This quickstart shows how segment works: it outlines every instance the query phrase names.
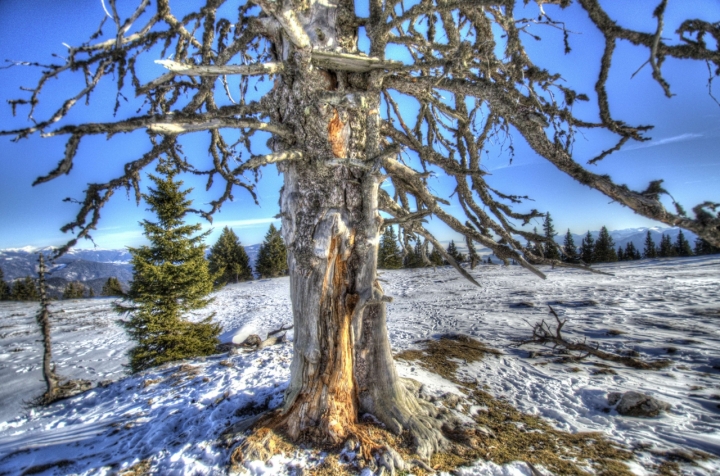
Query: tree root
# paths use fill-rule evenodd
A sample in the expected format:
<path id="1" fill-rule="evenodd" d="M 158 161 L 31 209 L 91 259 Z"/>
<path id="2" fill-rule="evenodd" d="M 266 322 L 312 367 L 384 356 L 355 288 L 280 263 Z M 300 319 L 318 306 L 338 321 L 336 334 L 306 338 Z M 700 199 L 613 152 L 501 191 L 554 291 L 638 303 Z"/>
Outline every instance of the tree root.
<path id="1" fill-rule="evenodd" d="M 245 465 L 254 460 L 268 461 L 276 453 L 295 454 L 299 445 L 309 445 L 308 451 L 321 451 L 328 455 L 317 466 L 306 469 L 321 474 L 355 474 L 367 469 L 375 474 L 392 475 L 410 471 L 420 476 L 453 469 L 483 459 L 499 464 L 524 460 L 534 476 L 541 474 L 537 468 L 541 466 L 559 474 L 589 474 L 582 468 L 586 466 L 624 476 L 631 474 L 624 462 L 633 455 L 596 433 L 565 433 L 554 428 L 538 417 L 522 414 L 506 402 L 496 399 L 478 388 L 477 383 L 462 381 L 454 374 L 448 378 L 460 388 L 461 394 L 447 393 L 439 397 L 427 392 L 420 382 L 401 378 L 400 392 L 391 404 L 378 405 L 384 412 L 374 411 L 372 415 L 366 414 L 360 421 L 343 424 L 347 431 L 343 442 L 334 444 L 310 429 L 291 441 L 286 435 L 285 429 L 289 415 L 277 410 L 239 422 L 229 432 L 243 432 L 251 427 L 252 433 L 242 439 L 231 453 L 232 466 Z M 436 372 L 447 368 L 449 362 L 443 363 L 430 359 L 428 370 Z M 426 342 L 424 352 L 432 352 L 432 342 Z M 468 413 L 471 405 L 481 409 L 474 414 Z M 445 358 L 454 361 L 452 352 L 444 352 Z M 456 341 L 445 339 L 442 345 L 454 345 Z"/>
<path id="2" fill-rule="evenodd" d="M 315 467 L 309 467 L 310 473 L 317 470 L 321 474 L 357 474 L 367 468 L 375 474 L 393 475 L 411 472 L 420 476 L 453 469 L 483 459 L 500 464 L 524 460 L 534 476 L 542 474 L 536 467 L 540 465 L 558 474 L 589 474 L 572 462 L 576 458 L 592 463 L 594 469 L 612 469 L 614 474 L 627 476 L 631 474 L 622 461 L 633 456 L 605 439 L 600 434 L 588 433 L 569 434 L 554 429 L 540 418 L 522 414 L 505 402 L 495 399 L 472 384 L 462 384 L 467 396 L 448 394 L 436 399 L 435 416 L 423 416 L 414 421 L 421 422 L 413 426 L 408 418 L 402 435 L 396 435 L 379 425 L 372 415 L 353 425 L 344 444 L 332 446 L 313 444 L 309 434 L 292 443 L 282 432 L 284 417 L 278 409 L 257 419 L 253 430 L 231 453 L 231 461 L 235 470 L 253 460 L 267 461 L 276 454 L 294 455 L 300 444 L 306 444 L 329 455 Z M 472 404 L 487 409 L 471 416 L 467 416 L 467 407 Z M 418 451 L 423 445 L 436 447 L 433 454 L 421 456 Z M 424 401 L 422 407 L 426 410 L 433 405 Z M 428 437 L 433 443 L 417 441 Z M 235 428 L 241 430 L 247 426 L 241 425 Z"/>
<path id="3" fill-rule="evenodd" d="M 456 407 L 460 401 L 458 396 L 451 394 L 437 400 L 437 407 L 419 396 L 420 383 L 412 381 L 405 381 L 407 389 L 402 399 L 405 406 L 392 407 L 389 414 L 381 416 L 395 423 L 394 427 L 379 424 L 378 415 L 369 415 L 347 428 L 348 438 L 340 445 L 330 445 L 317 439 L 319 435 L 305 433 L 292 443 L 284 431 L 287 416 L 277 410 L 240 421 L 226 430 L 227 442 L 232 441 L 234 436 L 249 429 L 253 431 L 231 452 L 231 464 L 236 467 L 255 460 L 267 461 L 277 453 L 292 454 L 296 449 L 296 444 L 308 443 L 316 448 L 333 453 L 341 453 L 341 459 L 359 472 L 365 467 L 377 474 L 395 475 L 399 472 L 414 470 L 418 475 L 436 472 L 431 463 L 432 457 L 438 453 L 449 452 L 459 454 L 469 454 L 480 439 L 493 437 L 492 432 L 484 427 L 473 426 L 471 418 L 463 418 L 449 407 Z"/>
<path id="4" fill-rule="evenodd" d="M 610 353 L 599 350 L 598 346 L 593 346 L 582 343 L 575 343 L 567 340 L 562 336 L 561 331 L 564 325 L 568 321 L 562 321 L 552 307 L 548 306 L 557 323 L 554 330 L 543 320 L 533 326 L 533 334 L 531 339 L 525 340 L 518 343 L 518 347 L 530 343 L 542 345 L 550 344 L 555 348 L 559 347 L 568 351 L 584 352 L 585 355 L 568 357 L 568 359 L 576 361 L 584 359 L 591 355 L 604 360 L 620 363 L 632 368 L 653 370 L 665 368 L 671 363 L 669 360 L 663 360 L 647 362 L 628 356 L 623 356 Z"/>
<path id="5" fill-rule="evenodd" d="M 37 406 L 46 406 L 60 400 L 70 398 L 88 390 L 93 386 L 92 382 L 88 380 L 79 379 L 77 380 L 64 380 L 57 384 L 51 392 L 46 392 L 32 401 L 30 405 Z"/>

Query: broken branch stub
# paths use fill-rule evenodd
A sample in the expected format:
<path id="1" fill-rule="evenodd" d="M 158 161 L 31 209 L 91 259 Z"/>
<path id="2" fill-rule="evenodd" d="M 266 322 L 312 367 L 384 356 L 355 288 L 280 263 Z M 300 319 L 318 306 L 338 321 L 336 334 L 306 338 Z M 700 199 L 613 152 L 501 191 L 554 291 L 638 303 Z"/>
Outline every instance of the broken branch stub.
<path id="1" fill-rule="evenodd" d="M 278 329 L 268 332 L 266 339 L 263 340 L 258 334 L 250 334 L 239 346 L 249 351 L 254 351 L 285 342 L 287 331 L 293 328 L 293 325 L 283 326 Z"/>

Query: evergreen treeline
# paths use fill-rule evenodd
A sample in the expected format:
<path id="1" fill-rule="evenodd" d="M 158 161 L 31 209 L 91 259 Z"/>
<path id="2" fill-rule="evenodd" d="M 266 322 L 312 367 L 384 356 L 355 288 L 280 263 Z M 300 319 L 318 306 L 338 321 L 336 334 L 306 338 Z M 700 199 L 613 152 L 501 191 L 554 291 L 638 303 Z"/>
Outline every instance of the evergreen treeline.
<path id="1" fill-rule="evenodd" d="M 606 227 L 602 227 L 597 239 L 593 238 L 589 230 L 583 239 L 579 247 L 575 245 L 572 234 L 568 228 L 564 241 L 562 259 L 568 262 L 598 263 L 637 260 L 644 258 L 679 257 L 720 253 L 720 248 L 714 247 L 702 239 L 696 239 L 693 249 L 681 229 L 674 243 L 669 235 L 662 235 L 660 243 L 655 243 L 649 230 L 644 241 L 642 252 L 632 242 L 628 242 L 625 247 L 619 246 L 615 249 L 615 244 Z"/>
<path id="2" fill-rule="evenodd" d="M 116 277 L 110 277 L 103 286 L 101 293 L 102 296 L 116 296 L 120 297 L 125 296 L 125 294 L 119 281 Z"/>
<path id="3" fill-rule="evenodd" d="M 69 299 L 80 299 L 86 297 L 90 298 L 95 297 L 94 292 L 91 288 L 88 288 L 80 282 L 74 281 L 67 284 L 63 291 L 62 299 L 66 300 Z"/>
<path id="4" fill-rule="evenodd" d="M 700 239 L 695 240 L 693 249 L 681 229 L 675 241 L 668 235 L 663 235 L 660 243 L 656 245 L 649 230 L 642 249 L 638 249 L 632 241 L 623 246 L 617 246 L 607 228 L 603 226 L 596 238 L 588 230 L 578 247 L 570 230 L 565 233 L 562 248 L 555 243 L 556 233 L 551 216 L 546 213 L 542 233 L 535 229 L 534 234 L 538 236 L 538 242 L 528 241 L 526 246 L 538 255 L 550 259 L 558 259 L 572 263 L 582 262 L 586 264 L 638 260 L 644 258 L 688 256 L 720 253 L 719 249 Z M 418 268 L 428 266 L 422 255 L 425 255 L 433 266 L 449 264 L 434 247 L 430 249 L 429 243 L 418 240 L 412 241 L 403 248 L 394 228 L 388 225 L 381 236 L 378 252 L 378 269 Z M 473 268 L 478 262 L 487 263 L 492 261 L 481 260 L 473 245 L 469 243 L 467 256 L 459 251 L 452 239 L 445 251 L 458 263 L 469 262 Z"/>
<path id="5" fill-rule="evenodd" d="M 4 277 L 4 273 L 1 267 L 0 269 L 0 301 L 4 300 L 8 300 L 10 297 L 11 290 L 9 284 L 5 282 Z"/>
<path id="6" fill-rule="evenodd" d="M 35 281 L 31 276 L 27 276 L 24 278 L 15 280 L 12 284 L 9 297 L 9 300 L 16 301 L 39 301 L 40 298 L 37 286 Z"/>
<path id="7" fill-rule="evenodd" d="M 393 226 L 387 226 L 381 236 L 378 251 L 377 268 L 383 269 L 420 268 L 428 266 L 440 266 L 448 264 L 444 259 L 440 251 L 433 246 L 427 241 L 414 240 L 414 245 L 408 244 L 403 252 Z M 481 261 L 472 245 L 469 248 L 469 257 L 459 251 L 452 240 L 445 252 L 453 258 L 456 262 L 461 263 L 474 258 L 476 263 Z M 423 259 L 423 254 L 428 260 Z"/>

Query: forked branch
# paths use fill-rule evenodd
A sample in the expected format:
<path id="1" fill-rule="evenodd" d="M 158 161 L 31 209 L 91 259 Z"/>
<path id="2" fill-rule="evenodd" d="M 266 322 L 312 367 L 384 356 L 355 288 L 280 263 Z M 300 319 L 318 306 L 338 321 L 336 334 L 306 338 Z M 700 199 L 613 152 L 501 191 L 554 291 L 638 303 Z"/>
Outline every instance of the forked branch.
<path id="1" fill-rule="evenodd" d="M 562 334 L 562 329 L 568 320 L 561 320 L 555 310 L 550 306 L 548 306 L 555 320 L 555 324 L 554 328 L 544 320 L 541 321 L 533 326 L 533 333 L 530 339 L 521 341 L 516 345 L 535 344 L 544 346 L 550 345 L 554 348 L 561 348 L 570 351 L 585 353 L 585 355 L 573 358 L 573 360 L 583 359 L 590 355 L 609 361 L 620 363 L 629 367 L 640 369 L 659 369 L 667 367 L 671 362 L 664 360 L 647 362 L 628 356 L 622 356 L 610 353 L 600 350 L 598 345 L 593 346 L 585 343 L 572 342 L 564 338 Z"/>

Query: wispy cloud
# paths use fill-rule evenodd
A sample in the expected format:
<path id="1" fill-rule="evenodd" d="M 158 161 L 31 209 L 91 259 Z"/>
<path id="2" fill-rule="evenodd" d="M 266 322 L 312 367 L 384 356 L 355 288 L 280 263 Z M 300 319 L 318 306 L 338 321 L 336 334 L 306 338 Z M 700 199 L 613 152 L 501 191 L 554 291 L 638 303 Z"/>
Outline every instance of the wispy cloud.
<path id="1" fill-rule="evenodd" d="M 230 228 L 250 228 L 270 223 L 279 222 L 280 218 L 268 217 L 267 218 L 247 219 L 241 220 L 219 221 L 215 221 L 211 224 L 213 228 L 222 228 L 226 226 Z"/>
<path id="2" fill-rule="evenodd" d="M 103 249 L 121 249 L 127 246 L 138 246 L 147 242 L 139 226 L 133 229 L 108 233 L 103 230 L 98 230 L 98 232 L 93 234 L 94 243 L 88 240 L 80 240 L 76 248 L 81 249 L 91 249 L 96 246 Z M 110 229 L 117 229 L 120 227 L 111 227 Z"/>
<path id="3" fill-rule="evenodd" d="M 639 143 L 628 147 L 623 150 L 634 150 L 653 147 L 661 146 L 677 142 L 681 142 L 690 140 L 698 138 L 703 136 L 703 134 L 697 133 L 686 133 L 675 136 L 656 140 Z"/>

